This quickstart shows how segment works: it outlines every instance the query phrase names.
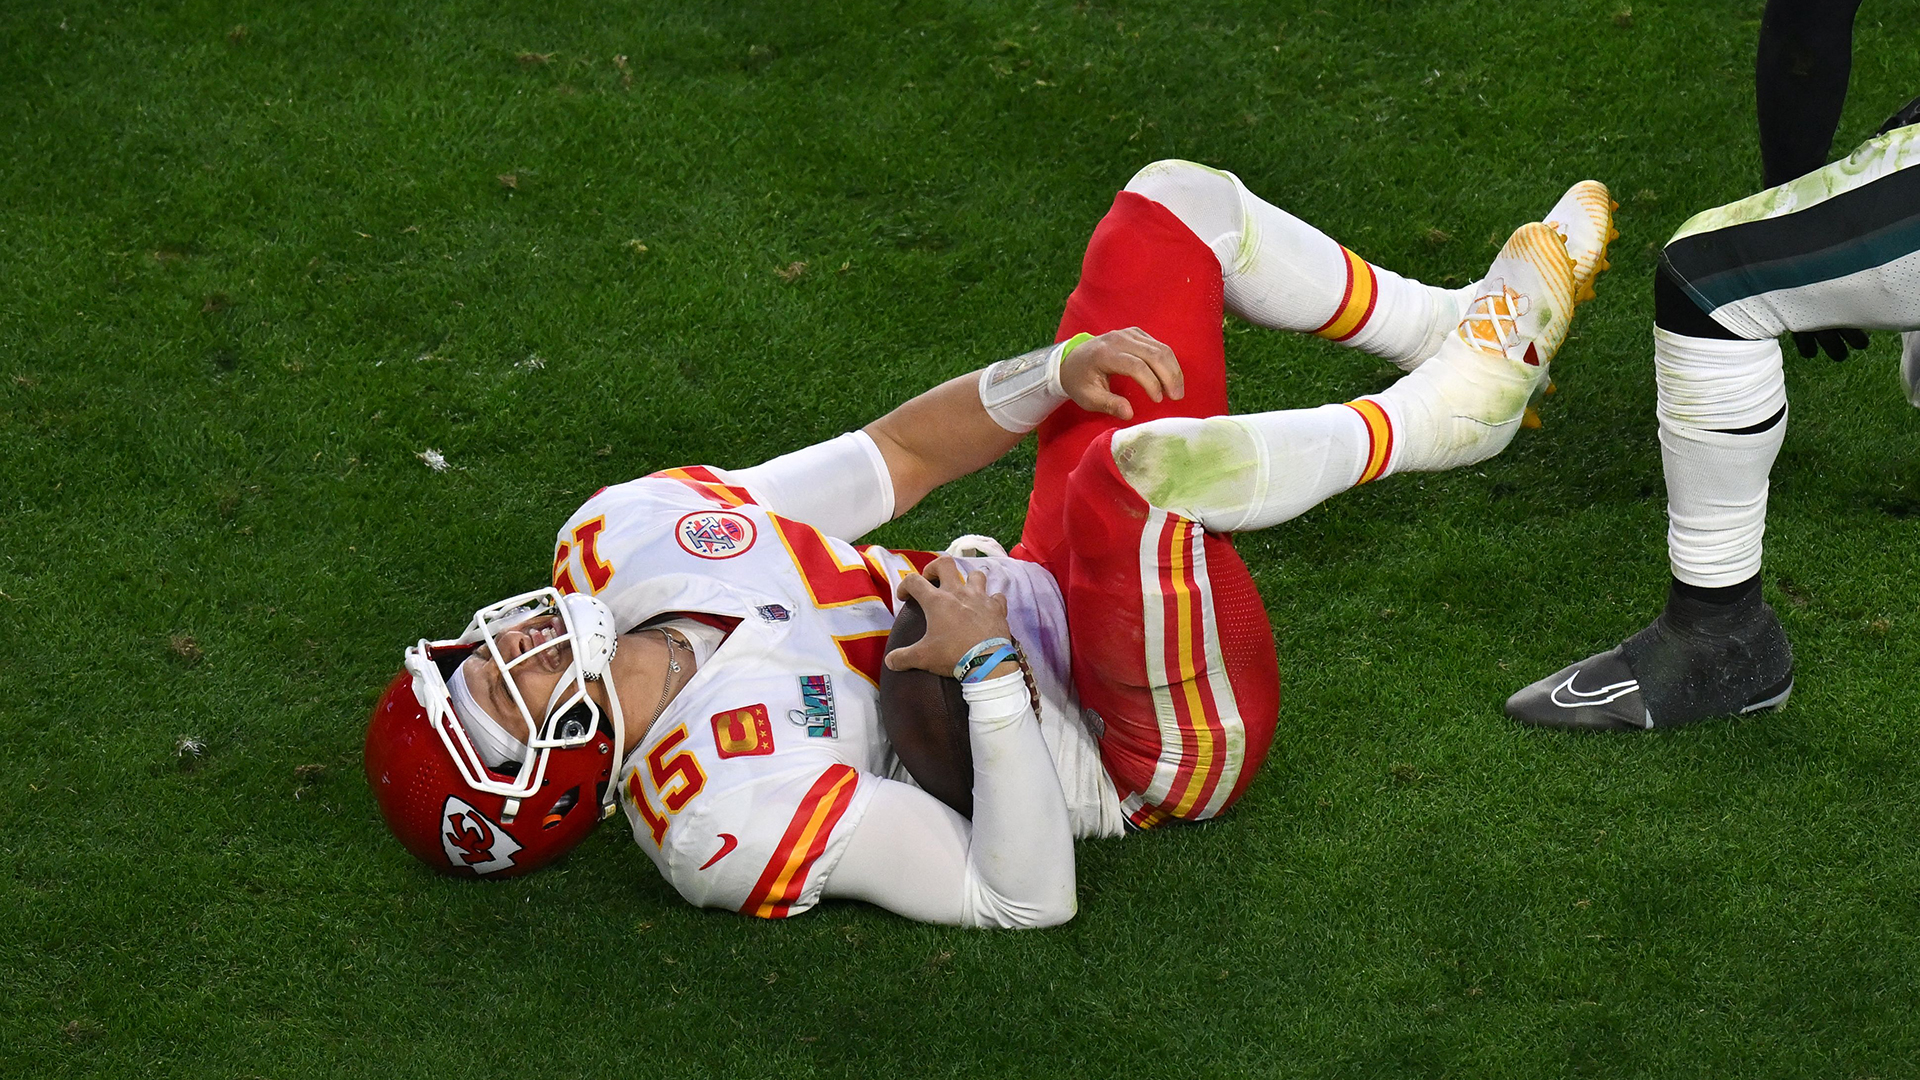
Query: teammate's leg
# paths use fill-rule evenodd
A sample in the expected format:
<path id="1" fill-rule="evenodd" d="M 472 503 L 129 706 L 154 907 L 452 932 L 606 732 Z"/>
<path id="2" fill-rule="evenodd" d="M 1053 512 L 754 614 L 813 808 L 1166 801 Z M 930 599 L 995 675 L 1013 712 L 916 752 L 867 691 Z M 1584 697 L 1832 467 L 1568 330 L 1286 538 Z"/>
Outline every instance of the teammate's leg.
<path id="1" fill-rule="evenodd" d="M 1784 437 L 1788 412 L 1778 334 L 1838 327 L 1905 330 L 1920 326 L 1920 167 L 1920 125 L 1878 135 L 1841 162 L 1687 221 L 1666 248 L 1656 285 L 1655 359 L 1660 440 L 1669 499 L 1669 549 L 1673 580 L 1662 616 L 1618 647 L 1582 661 L 1517 692 L 1507 703 L 1507 714 L 1525 723 L 1584 729 L 1629 729 L 1682 724 L 1720 715 L 1763 710 L 1784 702 L 1792 687 L 1792 655 L 1775 614 L 1761 600 L 1760 573 L 1769 474 Z"/>

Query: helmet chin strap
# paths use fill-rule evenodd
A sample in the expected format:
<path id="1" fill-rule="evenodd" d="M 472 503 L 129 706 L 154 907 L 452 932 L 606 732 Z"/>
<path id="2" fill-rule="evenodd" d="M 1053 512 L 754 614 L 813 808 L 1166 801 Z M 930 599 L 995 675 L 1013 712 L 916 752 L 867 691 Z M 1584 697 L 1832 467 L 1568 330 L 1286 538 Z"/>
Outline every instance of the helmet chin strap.
<path id="1" fill-rule="evenodd" d="M 613 764 L 602 812 L 603 817 L 611 817 L 618 805 L 617 788 L 617 774 L 624 759 L 625 748 L 624 743 L 625 729 L 623 712 L 614 681 L 610 677 L 602 680 L 612 717 Z"/>

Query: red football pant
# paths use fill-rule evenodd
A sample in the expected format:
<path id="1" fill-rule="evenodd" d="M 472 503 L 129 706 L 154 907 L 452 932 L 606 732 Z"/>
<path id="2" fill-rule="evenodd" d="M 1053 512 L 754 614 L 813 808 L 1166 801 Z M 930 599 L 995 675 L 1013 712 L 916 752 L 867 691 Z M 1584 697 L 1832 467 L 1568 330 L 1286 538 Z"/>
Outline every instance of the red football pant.
<path id="1" fill-rule="evenodd" d="M 1277 719 L 1279 676 L 1271 628 L 1255 585 L 1228 538 L 1147 502 L 1121 476 L 1111 454 L 1111 435 L 1122 423 L 1067 403 L 1040 426 L 1038 461 L 1023 537 L 1014 554 L 1046 565 L 1062 586 L 1070 630 L 1075 683 L 1084 705 L 1102 717 L 1102 758 L 1135 825 L 1147 828 L 1170 818 L 1205 819 L 1237 800 L 1268 752 Z M 1135 423 L 1166 416 L 1206 417 L 1227 412 L 1221 272 L 1215 254 L 1165 207 L 1135 193 L 1121 192 L 1089 241 L 1079 284 L 1069 298 L 1056 340 L 1137 326 L 1171 348 L 1183 367 L 1186 397 L 1154 403 L 1130 378 L 1115 378 L 1113 387 L 1133 404 Z"/>

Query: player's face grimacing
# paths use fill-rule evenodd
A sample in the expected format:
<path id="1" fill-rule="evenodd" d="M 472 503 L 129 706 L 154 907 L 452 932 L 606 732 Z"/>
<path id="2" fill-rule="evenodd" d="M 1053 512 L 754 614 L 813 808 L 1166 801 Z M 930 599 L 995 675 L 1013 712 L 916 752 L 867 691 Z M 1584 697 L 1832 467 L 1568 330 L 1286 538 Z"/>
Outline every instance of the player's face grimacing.
<path id="1" fill-rule="evenodd" d="M 540 647 L 567 633 L 558 616 L 542 614 L 494 635 L 492 655 L 483 641 L 462 664 L 469 692 L 488 715 L 518 738 L 525 739 L 532 735 L 505 681 L 508 670 L 530 714 L 541 716 L 572 660 L 571 643 L 563 641 L 546 649 Z"/>

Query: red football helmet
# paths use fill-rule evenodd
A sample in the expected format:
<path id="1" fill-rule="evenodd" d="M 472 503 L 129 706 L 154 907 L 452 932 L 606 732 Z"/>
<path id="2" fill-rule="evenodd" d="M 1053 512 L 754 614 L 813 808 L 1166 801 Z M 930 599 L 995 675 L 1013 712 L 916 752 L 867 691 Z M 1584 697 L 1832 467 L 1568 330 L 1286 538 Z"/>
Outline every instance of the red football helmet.
<path id="1" fill-rule="evenodd" d="M 512 877 L 547 865 L 581 842 L 614 807 L 612 776 L 622 756 L 622 717 L 611 679 L 605 681 L 610 716 L 604 717 L 587 691 L 586 682 L 605 679 L 617 640 L 611 611 L 597 598 L 546 588 L 481 608 L 460 638 L 435 642 L 422 640 L 405 651 L 405 664 L 375 706 L 366 737 L 365 762 L 370 786 L 389 828 L 411 853 L 438 871 L 459 876 Z M 502 672 L 532 736 L 521 761 L 496 770 L 485 765 L 454 708 L 446 679 L 482 643 Z M 540 721 L 534 721 L 510 671 L 536 653 L 569 643 L 573 657 Z M 503 664 L 492 646 L 495 634 L 541 616 L 557 619 L 566 632 Z"/>

